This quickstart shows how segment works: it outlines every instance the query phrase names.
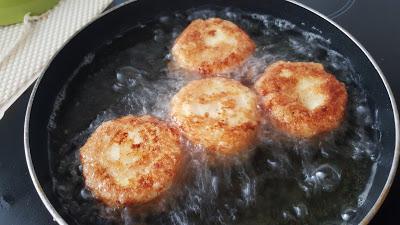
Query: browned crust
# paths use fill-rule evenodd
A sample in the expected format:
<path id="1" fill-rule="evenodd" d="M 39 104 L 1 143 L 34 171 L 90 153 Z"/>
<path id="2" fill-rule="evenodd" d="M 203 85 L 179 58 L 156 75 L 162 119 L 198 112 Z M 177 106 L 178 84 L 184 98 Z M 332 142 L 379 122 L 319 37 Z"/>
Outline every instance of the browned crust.
<path id="1" fill-rule="evenodd" d="M 249 148 L 254 143 L 259 123 L 259 114 L 257 108 L 257 97 L 250 89 L 244 86 L 237 81 L 219 77 L 205 79 L 192 81 L 178 92 L 173 98 L 171 102 L 171 115 L 185 136 L 192 142 L 200 145 L 204 147 L 211 153 L 216 153 L 222 155 L 235 155 Z M 223 106 L 223 110 L 220 114 L 221 118 L 213 118 L 207 115 L 196 115 L 186 116 L 182 114 L 183 105 L 196 103 L 205 104 L 220 101 Z M 234 92 L 240 93 L 244 92 L 250 94 L 248 100 L 250 107 L 246 108 L 238 107 L 235 101 L 225 98 Z M 241 113 L 245 119 L 239 123 L 233 126 L 228 123 L 230 112 Z M 225 87 L 223 91 L 210 95 L 204 94 L 208 87 L 212 87 L 214 82 L 219 82 Z"/>
<path id="2" fill-rule="evenodd" d="M 176 40 L 172 50 L 172 54 L 177 64 L 181 67 L 188 70 L 200 73 L 204 76 L 212 76 L 221 73 L 227 72 L 243 63 L 255 50 L 255 44 L 245 32 L 232 22 L 216 18 L 212 18 L 205 20 L 199 19 L 192 21 L 190 25 L 186 28 Z M 226 43 L 221 43 L 215 46 L 206 45 L 205 40 L 207 37 L 215 35 L 215 27 L 222 30 L 232 38 L 236 40 L 237 44 L 233 45 Z M 203 57 L 205 55 L 208 57 Z"/>
<path id="3" fill-rule="evenodd" d="M 291 135 L 299 137 L 308 138 L 318 134 L 332 130 L 339 126 L 342 121 L 344 116 L 348 98 L 346 89 L 344 84 L 336 79 L 333 75 L 325 71 L 322 64 L 309 62 L 290 62 L 278 61 L 267 68 L 262 76 L 255 84 L 255 88 L 259 95 L 263 96 L 263 105 L 272 124 L 279 129 Z M 294 89 L 299 79 L 306 76 L 326 81 L 318 87 L 317 91 L 327 97 L 322 105 L 312 110 L 307 109 L 299 100 Z M 293 72 L 294 76 L 288 77 L 279 76 L 283 69 L 285 69 Z"/>
<path id="4" fill-rule="evenodd" d="M 96 198 L 108 205 L 116 207 L 127 205 L 135 205 L 148 202 L 156 198 L 165 192 L 172 184 L 177 172 L 182 157 L 182 153 L 180 145 L 178 131 L 170 127 L 165 123 L 155 118 L 148 116 L 137 117 L 129 115 L 124 117 L 103 123 L 95 131 L 80 150 L 80 154 L 86 186 L 89 188 Z M 105 150 L 114 144 L 121 146 L 130 146 L 130 151 L 124 156 L 129 157 L 129 153 L 137 155 L 139 159 L 135 162 L 127 164 L 120 160 L 116 161 L 110 160 L 106 155 Z M 129 180 L 129 184 L 125 185 L 120 185 L 110 171 L 125 171 L 128 170 L 138 174 Z M 140 129 L 140 133 L 143 138 L 143 142 L 139 144 L 134 144 L 132 140 L 126 134 L 134 129 Z M 146 167 L 150 171 L 147 175 L 144 171 Z M 157 182 L 157 186 L 152 185 Z"/>

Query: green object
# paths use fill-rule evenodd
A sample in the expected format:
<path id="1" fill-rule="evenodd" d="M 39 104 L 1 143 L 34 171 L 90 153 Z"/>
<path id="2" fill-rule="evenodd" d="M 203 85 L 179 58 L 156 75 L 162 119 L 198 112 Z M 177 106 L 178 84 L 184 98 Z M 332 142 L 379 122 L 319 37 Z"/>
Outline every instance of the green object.
<path id="1" fill-rule="evenodd" d="M 24 17 L 27 13 L 31 13 L 31 15 L 39 15 L 45 12 L 55 6 L 60 0 L 0 0 L 0 26 L 9 25 L 22 22 Z"/>

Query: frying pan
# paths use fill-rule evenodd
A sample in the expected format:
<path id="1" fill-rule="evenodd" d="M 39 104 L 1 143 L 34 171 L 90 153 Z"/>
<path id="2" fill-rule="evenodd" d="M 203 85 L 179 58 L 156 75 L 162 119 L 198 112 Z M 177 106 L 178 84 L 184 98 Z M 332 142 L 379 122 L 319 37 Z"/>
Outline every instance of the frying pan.
<path id="1" fill-rule="evenodd" d="M 26 112 L 24 137 L 26 160 L 33 183 L 42 201 L 55 220 L 60 224 L 72 223 L 70 219 L 61 216 L 60 212 L 61 206 L 57 202 L 52 192 L 52 182 L 50 174 L 50 169 L 51 162 L 49 158 L 47 125 L 55 103 L 57 95 L 74 72 L 84 60 L 86 55 L 93 52 L 96 48 L 128 28 L 151 19 L 163 12 L 172 12 L 210 4 L 225 7 L 232 7 L 261 14 L 267 14 L 288 20 L 295 24 L 300 24 L 304 22 L 306 30 L 310 30 L 314 27 L 320 30 L 326 38 L 332 40 L 331 47 L 351 59 L 355 70 L 363 75 L 363 86 L 368 94 L 369 102 L 379 109 L 378 119 L 382 128 L 381 141 L 383 148 L 377 167 L 376 173 L 369 193 L 364 204 L 357 210 L 357 214 L 351 222 L 355 224 L 367 224 L 382 205 L 394 178 L 399 156 L 399 120 L 395 101 L 387 81 L 376 63 L 365 49 L 345 30 L 321 14 L 294 1 L 266 0 L 261 2 L 256 0 L 219 0 L 215 1 L 203 0 L 190 1 L 186 0 L 157 1 L 151 0 L 129 1 L 116 8 L 106 12 L 74 35 L 57 54 L 48 65 L 34 87 Z M 82 112 L 82 118 L 89 114 Z"/>

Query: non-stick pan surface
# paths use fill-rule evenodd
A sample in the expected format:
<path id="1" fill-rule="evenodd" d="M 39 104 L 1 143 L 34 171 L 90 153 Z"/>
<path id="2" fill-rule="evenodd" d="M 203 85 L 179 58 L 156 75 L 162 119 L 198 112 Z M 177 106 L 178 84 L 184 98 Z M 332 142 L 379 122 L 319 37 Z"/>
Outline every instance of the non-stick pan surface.
<path id="1" fill-rule="evenodd" d="M 393 96 L 382 73 L 374 61 L 362 46 L 346 32 L 328 19 L 305 7 L 289 1 L 270 0 L 261 2 L 253 0 L 241 1 L 237 0 L 231 1 L 209 1 L 205 0 L 193 1 L 176 0 L 172 1 L 162 1 L 144 0 L 142 1 L 130 2 L 104 14 L 74 36 L 60 51 L 53 59 L 41 77 L 36 84 L 28 106 L 25 124 L 25 148 L 28 167 L 35 186 L 43 202 L 56 221 L 61 224 L 72 223 L 70 218 L 63 218 L 59 213 L 63 206 L 58 204 L 52 192 L 52 182 L 49 169 L 51 165 L 48 153 L 48 133 L 47 126 L 58 94 L 77 68 L 86 60 L 86 56 L 108 41 L 129 28 L 148 21 L 161 14 L 210 4 L 225 7 L 231 7 L 262 14 L 267 14 L 288 20 L 297 25 L 301 24 L 304 29 L 312 31 L 316 28 L 327 38 L 331 40 L 331 47 L 351 59 L 355 70 L 360 74 L 364 74 L 363 81 L 363 86 L 368 94 L 370 104 L 375 108 L 379 109 L 378 119 L 382 130 L 380 139 L 383 149 L 378 164 L 375 177 L 365 202 L 351 222 L 355 224 L 359 223 L 364 224 L 368 223 L 380 206 L 386 195 L 395 174 L 399 152 L 399 128 L 397 111 Z M 93 112 L 82 112 L 82 122 L 91 117 Z M 139 32 L 137 38 L 142 38 Z"/>

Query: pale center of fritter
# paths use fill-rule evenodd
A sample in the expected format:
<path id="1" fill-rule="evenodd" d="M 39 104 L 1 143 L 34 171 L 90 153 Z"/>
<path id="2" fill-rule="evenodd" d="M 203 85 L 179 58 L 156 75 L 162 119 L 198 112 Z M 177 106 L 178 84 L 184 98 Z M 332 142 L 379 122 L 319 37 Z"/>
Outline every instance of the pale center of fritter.
<path id="1" fill-rule="evenodd" d="M 204 40 L 205 44 L 211 47 L 220 46 L 218 45 L 224 44 L 228 44 L 234 46 L 237 44 L 237 40 L 233 37 L 229 35 L 218 27 L 214 27 L 210 32 L 210 34 L 206 35 L 206 36 Z"/>
<path id="2" fill-rule="evenodd" d="M 113 161 L 117 161 L 122 160 L 123 162 L 127 164 L 132 163 L 138 160 L 138 157 L 131 154 L 131 147 L 127 143 L 123 145 L 122 146 L 114 143 L 110 147 L 108 151 L 108 155 L 111 160 Z M 130 142 L 134 145 L 138 145 L 142 143 L 143 139 L 140 134 L 138 129 L 127 132 L 129 141 Z M 128 155 L 128 157 L 124 157 L 121 159 L 121 150 L 129 151 L 123 156 Z"/>
<path id="3" fill-rule="evenodd" d="M 213 119 L 218 120 L 224 122 L 230 126 L 237 126 L 241 124 L 249 121 L 247 109 L 251 109 L 251 96 L 245 92 L 239 93 L 221 90 L 218 86 L 216 87 L 211 86 L 207 89 L 203 95 L 198 97 L 199 100 L 195 102 L 185 103 L 182 106 L 182 114 L 187 117 L 194 115 Z"/>
<path id="4" fill-rule="evenodd" d="M 313 110 L 321 106 L 325 103 L 327 96 L 323 94 L 319 91 L 321 85 L 325 82 L 323 79 L 319 79 L 314 77 L 301 77 L 303 78 L 299 79 L 296 87 L 296 93 L 298 96 L 301 103 L 309 110 Z"/>
<path id="5" fill-rule="evenodd" d="M 287 69 L 283 69 L 280 73 L 279 76 L 287 78 L 291 77 L 293 74 L 293 72 Z"/>
<path id="6" fill-rule="evenodd" d="M 130 179 L 135 178 L 139 173 L 144 174 L 148 173 L 152 165 L 140 165 L 138 164 L 141 159 L 143 155 L 138 147 L 143 143 L 143 138 L 140 133 L 140 129 L 133 129 L 128 132 L 127 139 L 123 142 L 119 144 L 113 143 L 105 152 L 106 161 L 114 166 L 108 166 L 107 169 L 110 174 L 116 181 L 116 182 L 122 186 L 128 186 Z"/>

